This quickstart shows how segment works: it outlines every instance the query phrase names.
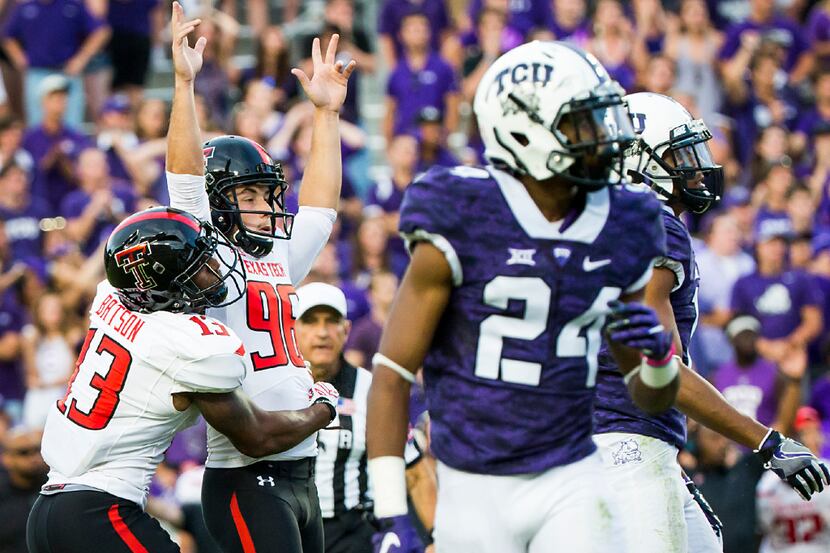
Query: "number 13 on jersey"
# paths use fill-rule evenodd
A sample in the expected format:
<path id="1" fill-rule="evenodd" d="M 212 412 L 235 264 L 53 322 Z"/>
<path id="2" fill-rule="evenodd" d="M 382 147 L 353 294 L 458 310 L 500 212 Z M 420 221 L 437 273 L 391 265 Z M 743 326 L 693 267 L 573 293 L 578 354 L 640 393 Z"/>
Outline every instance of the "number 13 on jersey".
<path id="1" fill-rule="evenodd" d="M 275 287 L 267 282 L 249 281 L 247 288 L 247 324 L 251 330 L 268 333 L 272 348 L 271 352 L 262 350 L 251 353 L 251 359 L 255 371 L 263 370 L 287 365 L 289 363 L 302 368 L 305 363 L 296 343 L 294 314 L 298 301 L 298 297 L 291 284 L 279 284 Z"/>

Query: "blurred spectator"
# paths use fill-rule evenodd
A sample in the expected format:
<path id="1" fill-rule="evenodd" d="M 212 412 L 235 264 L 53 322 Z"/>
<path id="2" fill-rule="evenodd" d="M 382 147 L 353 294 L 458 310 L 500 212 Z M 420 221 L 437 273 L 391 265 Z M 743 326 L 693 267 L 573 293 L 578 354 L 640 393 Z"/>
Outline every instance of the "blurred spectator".
<path id="1" fill-rule="evenodd" d="M 362 26 L 360 18 L 356 17 L 355 12 L 354 0 L 326 0 L 326 5 L 324 13 L 324 20 L 327 25 L 336 29 L 340 36 L 339 50 L 349 59 L 354 59 L 363 73 L 373 73 L 376 69 L 376 58 L 374 54 L 367 30 Z"/>
<path id="2" fill-rule="evenodd" d="M 506 9 L 508 16 L 508 23 L 511 28 L 516 30 L 525 39 L 532 39 L 535 31 L 543 29 L 546 23 L 551 20 L 551 8 L 549 0 L 529 0 L 520 2 L 492 0 L 472 0 L 469 4 L 468 10 L 470 21 L 477 21 L 481 11 L 487 7 L 492 7 L 498 9 Z"/>
<path id="3" fill-rule="evenodd" d="M 813 81 L 813 89 L 815 97 L 815 105 L 802 111 L 791 139 L 795 151 L 800 154 L 812 150 L 812 140 L 819 127 L 830 126 L 830 66 L 815 73 Z"/>
<path id="4" fill-rule="evenodd" d="M 830 518 L 830 492 L 826 491 L 814 495 L 809 502 L 804 502 L 797 493 L 773 473 L 768 471 L 763 476 L 757 486 L 756 504 L 759 530 L 764 537 L 760 549 L 766 553 L 810 553 L 830 550 L 830 527 L 827 523 Z M 816 455 L 820 455 L 825 439 L 822 433 L 821 420 L 815 409 L 805 406 L 798 409 L 794 427 L 795 433 L 794 438 L 812 450 Z"/>
<path id="5" fill-rule="evenodd" d="M 790 166 L 792 161 L 789 155 L 789 143 L 790 135 L 788 129 L 781 125 L 771 125 L 760 130 L 758 137 L 753 148 L 753 153 L 750 163 L 749 171 L 744 173 L 741 179 L 741 185 L 753 189 L 759 183 L 766 179 L 771 167 L 778 165 Z"/>
<path id="6" fill-rule="evenodd" d="M 796 237 L 806 238 L 806 246 L 809 259 L 810 241 L 812 235 L 815 212 L 816 208 L 810 191 L 805 187 L 801 185 L 796 185 L 791 187 L 787 195 L 787 214 L 791 223 Z M 804 264 L 797 264 L 793 259 L 794 254 L 793 251 L 795 244 L 791 244 L 791 264 L 794 266 L 804 266 Z"/>
<path id="7" fill-rule="evenodd" d="M 770 426 L 783 433 L 788 432 L 801 399 L 801 379 L 804 371 L 786 374 L 770 361 L 760 357 L 757 347 L 761 323 L 751 316 L 739 316 L 731 321 L 726 328 L 726 333 L 732 344 L 735 354 L 735 360 L 720 366 L 711 378 L 715 386 L 735 409 L 767 426 Z"/>
<path id="8" fill-rule="evenodd" d="M 416 167 L 416 173 L 423 173 L 433 166 L 451 167 L 459 165 L 459 161 L 449 150 L 446 146 L 446 139 L 442 123 L 441 113 L 436 107 L 428 106 L 421 110 L 418 116 L 418 130 L 419 146 L 418 163 Z"/>
<path id="9" fill-rule="evenodd" d="M 100 243 L 104 242 L 118 223 L 135 210 L 136 196 L 130 187 L 113 179 L 110 175 L 105 154 L 96 148 L 86 148 L 79 156 L 77 169 L 79 188 L 66 196 L 61 205 L 61 214 L 67 219 L 67 234 L 81 246 L 83 252 L 88 255 L 94 251 Z"/>
<path id="10" fill-rule="evenodd" d="M 612 78 L 616 80 L 627 91 L 634 91 L 636 74 L 634 61 L 636 44 L 636 39 L 633 25 L 627 17 L 619 0 L 599 0 L 596 5 L 593 21 L 592 37 L 587 47 L 599 60 L 608 71 Z"/>
<path id="11" fill-rule="evenodd" d="M 574 43 L 578 47 L 585 48 L 589 40 L 591 23 L 587 16 L 586 0 L 552 0 L 550 13 L 551 17 L 548 27 L 552 32 L 556 40 L 562 40 Z"/>
<path id="12" fill-rule="evenodd" d="M 432 51 L 440 51 L 442 42 L 450 32 L 450 23 L 444 0 L 384 0 L 379 12 L 378 39 L 381 54 L 387 69 L 392 70 L 398 63 L 404 49 L 402 32 L 405 20 L 408 16 L 417 14 L 423 17 L 429 28 L 428 42 Z"/>
<path id="13" fill-rule="evenodd" d="M 39 266 L 43 255 L 41 220 L 49 216 L 51 212 L 47 204 L 39 198 L 32 197 L 30 193 L 30 178 L 26 171 L 14 162 L 10 162 L 0 169 L 0 218 L 4 223 L 5 234 L 10 250 L 12 260 L 25 262 L 31 266 Z"/>
<path id="14" fill-rule="evenodd" d="M 756 533 L 755 510 L 755 487 L 764 470 L 763 463 L 759 457 L 750 452 L 738 458 L 727 438 L 699 424 L 690 439 L 697 455 L 697 463 L 695 467 L 684 467 L 691 478 L 724 524 L 723 549 L 725 553 L 758 553 L 758 540 Z"/>
<path id="15" fill-rule="evenodd" d="M 730 66 L 722 72 L 728 103 L 725 108 L 727 114 L 735 118 L 735 150 L 739 161 L 744 163 L 750 160 L 759 131 L 771 125 L 780 125 L 790 129 L 795 125 L 798 112 L 796 99 L 792 90 L 788 87 L 778 54 L 768 48 L 760 51 L 757 36 L 751 34 L 745 40 L 749 43 L 742 47 Z M 750 79 L 744 78 L 748 70 Z"/>
<path id="16" fill-rule="evenodd" d="M 68 78 L 67 87 L 69 94 L 67 121 L 71 126 L 80 126 L 84 116 L 84 98 L 80 76 L 92 57 L 102 49 L 110 35 L 110 30 L 101 19 L 94 17 L 82 2 L 75 0 L 28 0 L 17 5 L 10 15 L 3 33 L 5 50 L 16 68 L 25 75 L 25 102 L 27 125 L 32 126 L 39 124 L 43 116 L 39 99 L 44 95 L 40 84 L 46 77 L 61 73 Z"/>
<path id="17" fill-rule="evenodd" d="M 811 278 L 804 273 L 787 269 L 787 239 L 789 231 L 772 219 L 759 226 L 756 242 L 757 271 L 739 279 L 733 289 L 731 304 L 733 313 L 753 316 L 761 322 L 758 349 L 761 355 L 783 367 L 802 364 L 806 367 L 806 347 L 821 331 L 823 326 L 821 309 L 823 302 L 820 290 L 811 285 Z"/>
<path id="18" fill-rule="evenodd" d="M 26 378 L 27 391 L 24 401 L 23 424 L 31 428 L 43 428 L 49 409 L 65 395 L 68 381 L 72 373 L 76 359 L 75 348 L 81 336 L 78 326 L 73 326 L 59 296 L 52 294 L 45 294 L 39 298 L 33 309 L 33 322 L 22 329 L 22 340 L 21 349 Z"/>
<path id="19" fill-rule="evenodd" d="M 382 215 L 390 241 L 391 255 L 391 264 L 394 272 L 400 276 L 403 274 L 402 270 L 408 261 L 408 256 L 403 245 L 403 241 L 398 234 L 398 212 L 402 203 L 405 190 L 415 177 L 415 171 L 418 160 L 418 147 L 417 140 L 409 135 L 398 135 L 390 142 L 388 150 L 388 160 L 391 171 L 389 177 L 382 178 L 376 181 L 370 189 L 368 193 L 364 212 L 367 217 Z"/>
<path id="20" fill-rule="evenodd" d="M 3 267 L 3 271 L 0 275 L 0 395 L 3 399 L 3 408 L 10 417 L 13 424 L 18 423 L 22 417 L 23 401 L 25 393 L 24 381 L 20 355 L 21 351 L 21 339 L 20 332 L 26 322 L 27 316 L 26 310 L 19 301 L 14 286 L 24 277 L 25 269 L 21 264 L 16 264 L 9 268 Z"/>
<path id="21" fill-rule="evenodd" d="M 371 309 L 369 315 L 356 322 L 352 328 L 345 347 L 345 357 L 352 365 L 363 367 L 370 363 L 372 356 L 377 352 L 383 328 L 395 296 L 398 284 L 398 279 L 392 272 L 382 270 L 374 273 L 371 277 L 368 289 L 368 296 Z"/>
<path id="22" fill-rule="evenodd" d="M 163 4 L 158 0 L 119 0 L 108 3 L 107 19 L 113 33 L 109 44 L 109 53 L 114 72 L 112 78 L 112 89 L 117 92 L 122 91 L 129 95 L 131 105 L 136 105 L 141 98 L 148 71 L 153 37 L 162 18 L 167 17 L 163 12 Z"/>
<path id="23" fill-rule="evenodd" d="M 36 166 L 32 188 L 33 195 L 49 202 L 52 209 L 56 210 L 60 205 L 64 197 L 74 186 L 75 179 L 74 170 L 74 162 L 81 150 L 89 144 L 88 139 L 83 135 L 65 124 L 65 117 L 68 99 L 67 92 L 70 83 L 61 75 L 51 75 L 40 82 L 40 96 L 43 108 L 43 118 L 40 125 L 27 129 L 23 139 L 23 146 L 31 155 Z"/>
<path id="24" fill-rule="evenodd" d="M 668 17 L 659 0 L 633 0 L 630 5 L 633 9 L 635 33 L 639 59 L 636 60 L 640 71 L 644 70 L 644 63 L 650 55 L 656 55 L 664 50 L 665 37 L 668 26 Z"/>
<path id="25" fill-rule="evenodd" d="M 237 81 L 239 76 L 236 66 L 231 63 L 231 58 L 233 54 L 239 29 L 238 23 L 229 16 L 215 10 L 203 16 L 202 23 L 196 28 L 195 35 L 191 40 L 192 45 L 200 38 L 206 38 L 207 44 L 203 54 L 203 65 L 195 82 L 195 92 L 202 96 L 214 121 L 225 127 L 230 110 L 231 104 L 232 83 Z"/>
<path id="26" fill-rule="evenodd" d="M 371 280 L 374 274 L 391 270 L 391 249 L 389 245 L 389 237 L 387 223 L 382 215 L 378 214 L 365 217 L 360 223 L 354 238 L 354 243 L 352 264 L 350 268 L 350 280 L 357 286 L 363 289 L 368 289 L 371 284 Z"/>
<path id="27" fill-rule="evenodd" d="M 723 69 L 725 77 L 737 67 L 743 67 L 744 63 L 736 60 L 749 53 L 762 41 L 772 44 L 783 53 L 784 62 L 783 67 L 789 74 L 790 82 L 798 82 L 807 77 L 812 66 L 812 59 L 809 49 L 810 45 L 805 34 L 794 21 L 783 15 L 776 13 L 776 2 L 772 0 L 749 0 L 750 9 L 749 18 L 741 23 L 733 24 L 727 28 L 725 41 L 719 56 L 724 62 Z"/>
<path id="28" fill-rule="evenodd" d="M 435 51 L 430 49 L 430 33 L 429 22 L 425 16 L 420 14 L 409 14 L 402 19 L 400 33 L 403 49 L 398 62 L 388 79 L 386 93 L 386 111 L 383 130 L 388 142 L 397 134 L 414 131 L 420 110 L 427 106 L 437 107 L 444 115 L 444 128 L 447 133 L 455 132 L 458 124 L 458 85 L 453 68 Z"/>
<path id="29" fill-rule="evenodd" d="M 816 61 L 818 66 L 828 66 L 830 59 L 830 0 L 821 0 L 814 5 L 806 25 L 807 29 L 807 34 L 806 38 L 816 56 Z"/>
<path id="30" fill-rule="evenodd" d="M 40 454 L 41 438 L 40 432 L 18 427 L 9 430 L 2 442 L 2 468 L 0 468 L 0 526 L 0 551 L 7 553 L 26 553 L 26 526 L 29 512 L 39 494 L 40 488 L 45 482 L 48 469 Z"/>
<path id="31" fill-rule="evenodd" d="M 97 119 L 97 147 L 106 153 L 111 175 L 116 178 L 129 181 L 133 181 L 133 168 L 130 162 L 130 154 L 138 144 L 138 139 L 135 133 L 131 106 L 128 97 L 124 94 L 115 94 L 108 98 L 103 105 Z"/>
<path id="32" fill-rule="evenodd" d="M 756 228 L 761 227 L 767 221 L 780 220 L 786 232 L 793 232 L 792 223 L 787 212 L 787 206 L 788 196 L 794 184 L 794 178 L 791 166 L 788 159 L 784 159 L 767 166 L 766 170 L 761 175 L 762 179 L 757 185 L 752 195 L 760 199 L 759 206 L 756 213 L 755 224 Z"/>
<path id="33" fill-rule="evenodd" d="M 722 87 L 714 65 L 724 37 L 712 24 L 705 0 L 683 0 L 680 5 L 679 24 L 675 27 L 669 26 L 664 49 L 665 55 L 674 60 L 676 65 L 676 89 L 693 96 L 701 117 L 707 121 L 711 121 L 713 117 L 720 109 L 722 101 Z"/>
<path id="34" fill-rule="evenodd" d="M 672 59 L 664 55 L 658 54 L 649 58 L 644 72 L 641 72 L 641 80 L 645 90 L 657 93 L 672 96 L 674 91 L 676 76 L 676 64 Z"/>
<path id="35" fill-rule="evenodd" d="M 503 11 L 491 8 L 484 8 L 477 16 L 475 31 L 461 37 L 461 43 L 464 48 L 464 57 L 462 65 L 462 71 L 463 79 L 461 87 L 463 98 L 472 103 L 477 86 L 486 71 L 500 55 L 521 43 L 521 36 L 507 25 L 507 14 Z"/>
<path id="36" fill-rule="evenodd" d="M 21 121 L 12 115 L 0 116 L 0 167 L 4 166 L 8 163 L 13 162 L 22 168 L 30 175 L 34 169 L 34 161 L 29 153 L 22 146 L 24 128 Z"/>
<path id="37" fill-rule="evenodd" d="M 247 89 L 252 82 L 259 80 L 268 85 L 273 91 L 272 109 L 276 108 L 285 111 L 288 102 L 298 95 L 297 81 L 291 74 L 290 49 L 280 26 L 268 26 L 256 44 L 256 61 L 253 67 L 243 72 L 241 76 L 241 85 Z"/>
<path id="38" fill-rule="evenodd" d="M 353 322 L 357 321 L 368 313 L 370 309 L 365 291 L 355 285 L 350 281 L 341 278 L 340 264 L 338 258 L 337 246 L 330 240 L 326 245 L 316 259 L 304 283 L 313 282 L 322 282 L 336 287 L 342 290 L 346 297 L 348 318 Z"/>

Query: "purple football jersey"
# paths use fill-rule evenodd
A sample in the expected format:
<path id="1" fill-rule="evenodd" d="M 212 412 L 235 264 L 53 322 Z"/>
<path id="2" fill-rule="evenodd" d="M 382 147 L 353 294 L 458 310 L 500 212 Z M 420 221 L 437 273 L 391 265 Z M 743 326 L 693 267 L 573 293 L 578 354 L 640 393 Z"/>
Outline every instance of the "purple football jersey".
<path id="1" fill-rule="evenodd" d="M 596 450 L 592 440 L 592 409 L 597 360 L 608 301 L 642 286 L 654 259 L 665 254 L 665 238 L 658 201 L 650 194 L 611 186 L 585 195 L 585 203 L 563 220 L 551 223 L 544 217 L 519 181 L 495 168 L 435 167 L 407 188 L 400 214 L 400 229 L 410 242 L 429 241 L 444 253 L 452 270 L 454 287 L 423 364 L 427 403 L 431 420 L 431 446 L 439 460 L 459 470 L 494 475 L 534 473 L 580 460 Z"/>
<path id="2" fill-rule="evenodd" d="M 600 366 L 597 384 L 597 395 L 594 414 L 595 433 L 617 432 L 634 433 L 653 437 L 681 447 L 686 443 L 686 417 L 678 410 L 673 408 L 657 416 L 649 416 L 637 407 L 631 399 L 622 376 L 607 348 L 604 344 L 599 356 Z M 684 361 L 689 364 L 688 347 L 697 322 L 697 294 L 699 278 L 689 233 L 683 222 L 667 208 L 662 210 L 666 234 L 666 255 L 658 260 L 655 265 L 675 272 L 676 284 L 670 295 L 670 300 L 682 346 Z"/>

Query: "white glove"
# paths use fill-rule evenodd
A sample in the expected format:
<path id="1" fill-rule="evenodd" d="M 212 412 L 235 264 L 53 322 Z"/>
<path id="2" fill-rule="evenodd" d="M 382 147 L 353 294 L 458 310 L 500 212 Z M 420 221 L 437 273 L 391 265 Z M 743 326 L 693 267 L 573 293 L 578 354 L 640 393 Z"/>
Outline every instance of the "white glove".
<path id="1" fill-rule="evenodd" d="M 339 393 L 334 386 L 326 382 L 315 382 L 309 390 L 309 405 L 313 405 L 319 403 L 323 403 L 327 405 L 331 412 L 330 421 L 333 421 L 337 416 L 337 406 L 339 398 Z"/>

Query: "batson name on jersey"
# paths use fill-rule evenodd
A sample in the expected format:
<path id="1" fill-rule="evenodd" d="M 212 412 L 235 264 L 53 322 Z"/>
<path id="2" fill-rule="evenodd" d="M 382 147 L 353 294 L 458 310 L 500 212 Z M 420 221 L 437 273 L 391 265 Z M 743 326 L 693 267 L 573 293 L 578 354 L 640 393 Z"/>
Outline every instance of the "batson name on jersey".
<path id="1" fill-rule="evenodd" d="M 443 252 L 452 270 L 454 288 L 424 363 L 424 377 L 431 422 L 431 446 L 439 459 L 451 467 L 471 472 L 501 475 L 539 472 L 554 466 L 573 463 L 593 452 L 591 416 L 601 332 L 609 301 L 646 285 L 654 259 L 665 255 L 665 239 L 659 203 L 651 194 L 623 187 L 608 187 L 587 194 L 584 208 L 553 224 L 546 220 L 519 181 L 496 168 L 434 168 L 409 186 L 401 209 L 400 229 L 409 242 L 429 241 Z"/>
<path id="2" fill-rule="evenodd" d="M 675 407 L 658 416 L 648 416 L 634 404 L 616 364 L 605 345 L 599 355 L 599 369 L 594 420 L 596 433 L 623 432 L 654 437 L 682 448 L 686 441 L 686 417 Z M 656 261 L 655 266 L 668 268 L 675 273 L 676 283 L 670 295 L 670 301 L 683 349 L 683 358 L 686 365 L 690 363 L 688 351 L 689 342 L 696 326 L 698 314 L 697 301 L 699 278 L 689 233 L 682 221 L 665 206 L 662 211 L 666 234 L 666 254 Z"/>
<path id="3" fill-rule="evenodd" d="M 44 459 L 51 468 L 44 493 L 55 493 L 72 484 L 94 488 L 143 505 L 155 470 L 176 433 L 194 423 L 199 413 L 193 404 L 182 412 L 174 409 L 171 394 L 182 392 L 229 392 L 239 387 L 249 369 L 247 356 L 238 336 L 218 321 L 199 315 L 167 312 L 139 313 L 131 311 L 122 304 L 111 285 L 105 281 L 100 284 L 90 310 L 90 325 L 65 397 L 52 408 L 46 421 L 42 451 Z"/>
<path id="4" fill-rule="evenodd" d="M 237 248 L 247 276 L 247 289 L 244 298 L 225 307 L 208 309 L 206 313 L 236 331 L 245 345 L 252 367 L 242 386 L 245 393 L 261 408 L 274 411 L 303 409 L 308 407 L 308 393 L 314 381 L 297 346 L 295 334 L 295 312 L 298 300 L 294 285 L 305 277 L 318 253 L 326 243 L 330 227 L 314 225 L 315 208 L 301 207 L 295 219 L 294 232 L 290 240 L 275 239 L 270 253 L 257 258 Z M 167 173 L 172 206 L 187 210 L 201 220 L 211 220 L 211 215 L 203 177 Z M 230 468 L 245 466 L 261 460 L 246 456 L 237 451 L 228 438 L 209 426 L 207 467 Z M 317 455 L 316 435 L 312 434 L 296 446 L 284 452 L 263 458 L 271 460 L 293 460 Z M 197 200 L 189 202 L 182 198 L 193 198 Z"/>

